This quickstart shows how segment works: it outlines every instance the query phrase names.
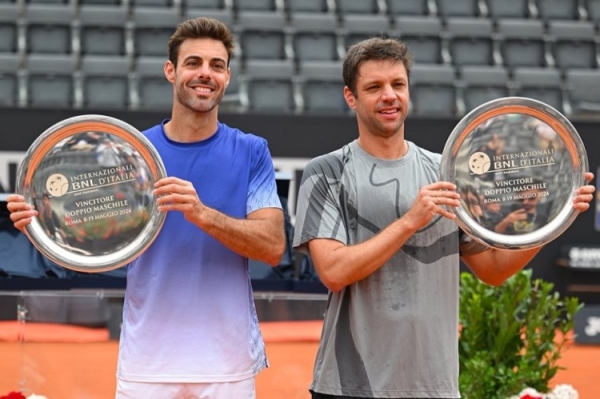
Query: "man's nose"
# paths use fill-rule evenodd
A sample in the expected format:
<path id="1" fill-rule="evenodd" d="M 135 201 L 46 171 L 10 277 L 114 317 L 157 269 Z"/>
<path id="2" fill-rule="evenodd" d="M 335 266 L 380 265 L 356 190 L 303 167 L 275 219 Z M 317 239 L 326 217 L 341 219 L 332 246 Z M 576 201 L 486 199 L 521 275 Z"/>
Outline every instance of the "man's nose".
<path id="1" fill-rule="evenodd" d="M 391 85 L 387 85 L 383 87 L 382 98 L 385 101 L 393 100 L 396 98 L 396 94 Z"/>
<path id="2" fill-rule="evenodd" d="M 196 76 L 206 79 L 210 79 L 211 75 L 211 70 L 209 65 L 205 64 L 203 64 L 198 68 Z"/>

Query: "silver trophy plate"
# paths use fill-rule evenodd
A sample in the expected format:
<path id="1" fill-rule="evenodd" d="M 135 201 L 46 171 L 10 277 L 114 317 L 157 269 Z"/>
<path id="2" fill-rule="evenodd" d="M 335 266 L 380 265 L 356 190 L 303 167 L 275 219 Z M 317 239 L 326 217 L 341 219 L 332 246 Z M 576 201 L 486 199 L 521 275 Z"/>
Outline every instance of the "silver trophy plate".
<path id="1" fill-rule="evenodd" d="M 553 240 L 566 230 L 578 214 L 572 207 L 576 189 L 585 184 L 584 173 L 588 171 L 588 162 L 585 148 L 579 134 L 565 116 L 547 104 L 529 98 L 507 97 L 488 102 L 478 107 L 462 118 L 452 132 L 444 147 L 441 163 L 441 180 L 453 182 L 461 196 L 459 207 L 451 209 L 456 215 L 458 226 L 479 242 L 492 247 L 507 249 L 526 249 L 541 246 Z"/>
<path id="2" fill-rule="evenodd" d="M 157 210 L 153 187 L 156 181 L 166 176 L 164 165 L 152 144 L 134 127 L 120 120 L 102 115 L 83 115 L 64 120 L 50 127 L 37 138 L 29 149 L 17 173 L 17 192 L 25 197 L 26 202 L 32 204 L 39 214 L 26 228 L 26 234 L 41 253 L 56 263 L 69 269 L 91 273 L 109 271 L 125 265 L 137 257 L 153 242 L 163 224 L 165 215 Z"/>

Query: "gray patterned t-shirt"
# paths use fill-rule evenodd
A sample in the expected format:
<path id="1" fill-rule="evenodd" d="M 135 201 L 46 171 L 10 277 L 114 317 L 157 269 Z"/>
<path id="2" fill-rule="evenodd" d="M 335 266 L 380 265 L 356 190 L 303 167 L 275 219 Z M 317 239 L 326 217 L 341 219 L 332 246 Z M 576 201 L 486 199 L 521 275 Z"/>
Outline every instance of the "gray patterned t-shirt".
<path id="1" fill-rule="evenodd" d="M 458 302 L 459 280 L 459 237 L 457 225 L 451 220 L 437 217 L 428 225 L 413 235 L 391 259 L 372 275 L 335 293 L 330 294 L 311 390 L 324 394 L 374 398 L 409 398 L 418 397 L 441 398 L 458 398 Z M 318 238 L 335 239 L 349 246 L 369 239 L 408 211 L 421 187 L 439 180 L 441 156 L 422 149 L 410 142 L 407 154 L 399 160 L 383 160 L 370 156 L 354 141 L 341 149 L 314 159 L 305 168 L 301 184 L 296 214 L 294 246 L 305 251 L 307 241 Z"/>

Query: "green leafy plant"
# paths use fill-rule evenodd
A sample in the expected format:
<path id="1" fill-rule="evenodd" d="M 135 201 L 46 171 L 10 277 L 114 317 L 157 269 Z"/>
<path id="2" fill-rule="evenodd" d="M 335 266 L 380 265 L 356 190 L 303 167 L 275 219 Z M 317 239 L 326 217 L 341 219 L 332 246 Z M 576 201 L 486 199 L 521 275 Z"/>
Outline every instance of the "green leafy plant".
<path id="1" fill-rule="evenodd" d="M 568 333 L 574 327 L 574 316 L 582 306 L 577 298 L 563 298 L 555 291 L 552 283 L 533 278 L 530 269 L 518 272 L 499 287 L 489 286 L 469 273 L 461 273 L 460 316 L 461 331 L 459 341 L 460 376 L 459 383 L 463 399 L 505 399 L 527 387 L 531 387 L 540 392 L 548 392 L 550 381 L 559 369 L 557 362 L 560 358 Z"/>

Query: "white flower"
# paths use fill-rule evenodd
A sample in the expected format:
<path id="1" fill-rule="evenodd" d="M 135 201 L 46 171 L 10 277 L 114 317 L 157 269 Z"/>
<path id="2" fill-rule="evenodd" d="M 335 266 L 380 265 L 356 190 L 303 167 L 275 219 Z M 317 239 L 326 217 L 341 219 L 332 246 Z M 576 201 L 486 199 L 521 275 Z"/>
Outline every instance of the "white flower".
<path id="1" fill-rule="evenodd" d="M 528 394 L 531 398 L 532 397 L 543 399 L 579 399 L 578 392 L 570 385 L 565 384 L 561 384 L 556 386 L 552 392 L 548 394 L 543 394 L 538 392 L 532 388 L 526 388 L 521 391 L 518 395 L 512 396 L 507 399 L 520 399 Z"/>
<path id="2" fill-rule="evenodd" d="M 577 391 L 570 385 L 564 384 L 560 384 L 562 385 L 557 385 L 554 389 L 552 393 L 554 395 L 554 399 L 579 399 L 579 396 Z"/>
<path id="3" fill-rule="evenodd" d="M 26 398 L 29 399 L 48 399 L 44 396 L 34 394 L 31 395 Z"/>

